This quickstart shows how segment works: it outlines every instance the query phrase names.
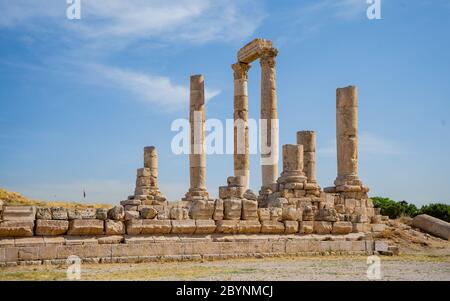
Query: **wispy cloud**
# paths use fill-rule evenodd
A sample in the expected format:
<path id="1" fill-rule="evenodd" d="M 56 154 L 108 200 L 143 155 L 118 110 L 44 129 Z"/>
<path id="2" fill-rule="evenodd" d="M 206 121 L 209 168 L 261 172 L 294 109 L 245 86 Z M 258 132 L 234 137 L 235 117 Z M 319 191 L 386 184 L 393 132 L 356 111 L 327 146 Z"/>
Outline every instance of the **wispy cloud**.
<path id="1" fill-rule="evenodd" d="M 359 136 L 359 152 L 368 154 L 373 155 L 402 155 L 406 153 L 406 150 L 397 142 L 385 137 L 381 137 L 372 133 L 366 131 L 362 131 Z M 327 157 L 332 156 L 336 156 L 336 140 L 334 139 L 328 143 L 324 146 L 318 148 L 318 154 Z"/>
<path id="2" fill-rule="evenodd" d="M 92 68 L 96 71 L 96 73 L 101 75 L 115 86 L 132 93 L 140 100 L 169 111 L 178 109 L 185 108 L 189 100 L 189 87 L 184 85 L 178 85 L 173 83 L 168 77 L 156 75 L 146 74 L 138 72 L 105 66 L 100 66 L 98 65 Z M 213 89 L 214 90 L 205 89 L 205 100 L 208 101 L 219 94 L 221 90 Z"/>

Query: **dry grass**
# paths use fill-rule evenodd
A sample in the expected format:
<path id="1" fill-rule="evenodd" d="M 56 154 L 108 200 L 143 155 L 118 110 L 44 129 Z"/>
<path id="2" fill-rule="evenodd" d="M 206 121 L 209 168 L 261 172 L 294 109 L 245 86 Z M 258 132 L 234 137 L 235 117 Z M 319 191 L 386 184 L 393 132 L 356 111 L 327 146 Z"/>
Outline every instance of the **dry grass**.
<path id="1" fill-rule="evenodd" d="M 15 206 L 27 206 L 50 207 L 58 207 L 69 208 L 74 209 L 74 208 L 78 209 L 89 208 L 110 208 L 112 205 L 104 204 L 85 204 L 73 202 L 56 201 L 50 202 L 39 200 L 35 200 L 29 199 L 20 194 L 15 192 L 11 192 L 4 189 L 0 188 L 0 200 L 4 200 L 4 205 Z"/>

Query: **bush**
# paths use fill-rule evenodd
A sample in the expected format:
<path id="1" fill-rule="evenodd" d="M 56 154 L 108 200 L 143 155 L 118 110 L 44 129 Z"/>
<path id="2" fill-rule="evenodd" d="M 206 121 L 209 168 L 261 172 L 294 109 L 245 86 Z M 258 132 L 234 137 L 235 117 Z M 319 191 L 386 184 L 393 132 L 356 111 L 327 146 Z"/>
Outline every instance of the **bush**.
<path id="1" fill-rule="evenodd" d="M 414 204 L 409 204 L 405 201 L 397 202 L 388 198 L 378 197 L 374 197 L 372 200 L 375 208 L 381 208 L 381 215 L 388 216 L 393 219 L 404 215 L 412 217 L 416 216 L 419 212 L 417 208 Z"/>
<path id="2" fill-rule="evenodd" d="M 429 215 L 445 221 L 450 223 L 450 205 L 439 203 L 432 203 L 434 204 L 425 205 L 420 209 L 420 213 L 418 214 L 427 214 Z"/>

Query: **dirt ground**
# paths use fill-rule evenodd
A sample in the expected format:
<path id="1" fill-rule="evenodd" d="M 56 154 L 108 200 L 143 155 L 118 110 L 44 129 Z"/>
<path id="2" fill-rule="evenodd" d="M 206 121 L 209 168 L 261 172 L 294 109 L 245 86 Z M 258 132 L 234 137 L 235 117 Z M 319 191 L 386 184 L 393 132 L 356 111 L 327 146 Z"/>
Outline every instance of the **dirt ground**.
<path id="1" fill-rule="evenodd" d="M 81 280 L 276 280 L 368 280 L 367 275 L 368 264 L 366 256 L 317 256 L 313 257 L 286 257 L 255 259 L 257 258 L 224 260 L 219 261 L 163 262 L 131 264 L 82 264 L 81 269 Z M 450 252 L 446 255 L 435 256 L 423 255 L 403 255 L 390 257 L 380 256 L 381 262 L 380 268 L 382 280 L 450 280 Z M 18 266 L 0 268 L 0 280 L 67 280 L 66 273 L 66 266 Z"/>

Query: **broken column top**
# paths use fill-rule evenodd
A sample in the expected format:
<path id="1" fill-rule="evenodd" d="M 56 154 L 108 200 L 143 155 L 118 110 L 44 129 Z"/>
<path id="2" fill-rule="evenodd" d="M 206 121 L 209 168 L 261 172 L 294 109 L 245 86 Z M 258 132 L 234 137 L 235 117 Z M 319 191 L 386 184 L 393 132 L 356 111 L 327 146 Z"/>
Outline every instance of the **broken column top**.
<path id="1" fill-rule="evenodd" d="M 272 41 L 264 39 L 258 38 L 253 40 L 238 51 L 237 58 L 238 62 L 246 63 L 248 64 L 257 59 L 260 55 L 263 50 L 273 48 L 272 43 Z"/>
<path id="2" fill-rule="evenodd" d="M 336 106 L 337 108 L 348 107 L 356 107 L 358 106 L 357 87 L 352 85 L 345 87 L 341 88 L 337 88 L 336 93 Z"/>
<path id="3" fill-rule="evenodd" d="M 315 152 L 316 150 L 316 135 L 315 131 L 298 131 L 297 134 L 297 144 L 303 145 L 304 151 L 307 152 Z"/>

